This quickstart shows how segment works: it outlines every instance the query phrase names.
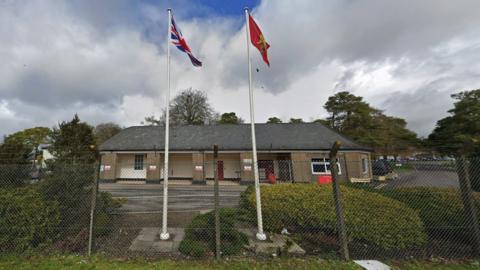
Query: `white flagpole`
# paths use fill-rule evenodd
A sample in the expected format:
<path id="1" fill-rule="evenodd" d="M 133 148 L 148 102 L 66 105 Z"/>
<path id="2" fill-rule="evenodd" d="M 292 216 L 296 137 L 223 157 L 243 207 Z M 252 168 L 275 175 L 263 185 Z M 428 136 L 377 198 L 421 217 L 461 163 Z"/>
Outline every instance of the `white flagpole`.
<path id="1" fill-rule="evenodd" d="M 258 231 L 255 237 L 259 240 L 266 240 L 266 236 L 263 230 L 263 225 L 261 203 L 260 188 L 258 168 L 257 157 L 256 142 L 255 131 L 254 108 L 254 100 L 252 84 L 252 75 L 250 53 L 250 40 L 249 17 L 249 13 L 248 8 L 245 8 L 246 28 L 247 48 L 248 66 L 249 88 L 250 112 L 251 127 L 252 147 L 253 162 L 256 199 L 257 217 Z"/>
<path id="2" fill-rule="evenodd" d="M 164 163 L 164 171 L 163 176 L 164 180 L 163 187 L 163 195 L 162 226 L 162 230 L 160 234 L 160 240 L 167 240 L 171 237 L 167 231 L 168 193 L 168 183 L 169 161 L 169 116 L 170 94 L 170 52 L 171 30 L 171 20 L 172 16 L 171 13 L 171 9 L 167 9 L 168 14 L 167 49 L 167 86 L 166 99 L 165 103 L 166 105 L 165 128 L 165 140 Z"/>

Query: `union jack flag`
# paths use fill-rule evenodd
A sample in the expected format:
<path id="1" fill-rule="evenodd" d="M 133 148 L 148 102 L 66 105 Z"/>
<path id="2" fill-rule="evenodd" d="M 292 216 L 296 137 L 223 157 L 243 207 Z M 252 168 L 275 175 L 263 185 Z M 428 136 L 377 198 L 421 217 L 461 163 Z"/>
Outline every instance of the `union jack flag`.
<path id="1" fill-rule="evenodd" d="M 194 66 L 198 67 L 202 66 L 202 62 L 201 62 L 196 58 L 192 54 L 191 50 L 187 44 L 185 39 L 183 37 L 179 27 L 176 24 L 172 15 L 171 20 L 171 42 L 181 51 L 186 53 L 189 57 L 191 61 Z"/>

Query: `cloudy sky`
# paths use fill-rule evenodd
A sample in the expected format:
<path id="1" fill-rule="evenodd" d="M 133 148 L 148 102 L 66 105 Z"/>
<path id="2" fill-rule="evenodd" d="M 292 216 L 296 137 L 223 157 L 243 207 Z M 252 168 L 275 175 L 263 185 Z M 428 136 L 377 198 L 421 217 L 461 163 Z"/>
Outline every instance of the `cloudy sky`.
<path id="1" fill-rule="evenodd" d="M 367 102 L 391 115 L 406 118 L 410 128 L 422 136 L 427 135 L 452 105 L 450 93 L 480 88 L 480 0 L 414 0 L 396 1 L 374 0 L 231 1 L 213 0 L 198 1 L 108 0 L 96 1 L 0 0 L 0 136 L 32 126 L 53 126 L 60 121 L 71 119 L 74 113 L 90 123 L 115 122 L 124 126 L 137 125 L 148 115 L 158 115 L 163 106 L 166 86 L 166 7 L 173 8 L 176 20 L 194 53 L 205 65 L 201 68 L 193 67 L 186 56 L 172 46 L 172 95 L 190 87 L 206 91 L 214 108 L 221 113 L 233 111 L 248 120 L 248 96 L 245 33 L 243 7 L 248 5 L 271 46 L 269 51 L 271 68 L 265 67 L 257 51 L 252 51 L 254 74 L 256 121 L 263 122 L 272 115 L 286 120 L 293 116 L 309 120 L 326 116 L 323 105 L 328 97 L 338 91 L 347 90 L 364 97 Z"/>

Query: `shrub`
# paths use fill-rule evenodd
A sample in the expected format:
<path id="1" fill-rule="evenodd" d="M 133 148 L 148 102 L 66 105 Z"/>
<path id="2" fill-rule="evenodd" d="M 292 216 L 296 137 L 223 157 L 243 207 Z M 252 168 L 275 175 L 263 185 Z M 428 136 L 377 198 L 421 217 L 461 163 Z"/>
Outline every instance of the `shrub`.
<path id="1" fill-rule="evenodd" d="M 59 228 L 62 235 L 75 235 L 88 226 L 90 217 L 90 207 L 94 175 L 94 165 L 90 164 L 68 164 L 56 163 L 50 166 L 51 172 L 43 181 L 39 183 L 38 189 L 44 199 L 58 203 L 61 221 Z"/>
<path id="2" fill-rule="evenodd" d="M 96 204 L 95 224 L 95 228 L 94 230 L 96 235 L 99 236 L 107 235 L 111 230 L 113 226 L 115 216 L 111 214 L 113 209 L 121 207 L 120 201 L 113 198 L 111 194 L 106 192 L 99 192 Z"/>
<path id="3" fill-rule="evenodd" d="M 404 203 L 413 209 L 418 210 L 420 216 L 427 230 L 431 233 L 439 232 L 443 233 L 447 232 L 456 234 L 461 233 L 470 227 L 464 211 L 463 204 L 461 197 L 460 191 L 452 188 L 438 188 L 416 187 L 410 188 L 403 188 L 388 190 L 375 190 L 376 192 Z M 480 209 L 480 194 L 474 194 L 475 202 L 477 209 Z"/>
<path id="4" fill-rule="evenodd" d="M 191 239 L 190 238 L 183 239 L 179 246 L 179 251 L 183 254 L 190 256 L 196 257 L 200 257 L 205 256 L 208 250 L 208 248 L 206 244 L 200 241 Z"/>
<path id="5" fill-rule="evenodd" d="M 0 164 L 0 188 L 17 187 L 23 186 L 27 180 L 30 180 L 30 173 L 32 168 L 31 164 Z"/>
<path id="6" fill-rule="evenodd" d="M 393 249 L 401 249 L 423 245 L 426 240 L 422 221 L 416 212 L 398 201 L 373 193 L 358 189 L 342 186 L 341 189 L 348 237 L 350 241 L 355 240 L 373 244 L 386 250 Z M 262 186 L 261 194 L 264 223 L 267 230 L 278 232 L 284 227 L 289 228 L 293 231 L 334 233 L 336 229 L 336 217 L 331 186 L 311 184 L 284 184 L 272 186 Z M 252 189 L 249 194 L 244 194 L 242 204 L 251 215 L 255 215 L 255 195 Z"/>
<path id="7" fill-rule="evenodd" d="M 43 200 L 41 195 L 32 188 L 7 189 L 0 189 L 0 251 L 6 251 L 21 252 L 30 248 L 34 248 L 43 243 L 47 243 L 51 241 L 56 237 L 55 232 L 55 228 L 59 223 L 59 213 L 57 204 Z"/>
<path id="8" fill-rule="evenodd" d="M 208 253 L 213 253 L 215 250 L 215 216 L 213 211 L 208 213 L 196 216 L 185 230 L 185 237 L 180 245 L 179 249 L 183 254 L 198 257 L 204 256 Z M 234 226 L 237 220 L 238 211 L 235 209 L 224 208 L 220 210 L 220 226 L 221 246 L 220 248 L 223 255 L 234 255 L 241 251 L 244 245 L 248 244 L 248 239 L 246 235 L 236 230 Z"/>

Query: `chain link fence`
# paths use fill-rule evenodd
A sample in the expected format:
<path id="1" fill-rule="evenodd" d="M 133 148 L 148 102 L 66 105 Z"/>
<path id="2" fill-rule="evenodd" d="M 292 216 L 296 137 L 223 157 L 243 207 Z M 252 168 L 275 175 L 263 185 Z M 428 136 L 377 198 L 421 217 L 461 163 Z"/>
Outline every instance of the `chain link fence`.
<path id="1" fill-rule="evenodd" d="M 323 258 L 339 257 L 340 246 L 332 185 L 332 164 L 328 157 L 299 162 L 287 159 L 258 161 L 264 231 L 268 238 L 265 242 L 256 240 L 257 216 L 253 178 L 245 179 L 244 164 L 228 159 L 204 162 L 200 165 L 178 158 L 171 161 L 169 170 L 168 221 L 169 241 L 159 240 L 162 223 L 163 189 L 163 169 L 161 160 L 150 161 L 137 158 L 130 162 L 120 160 L 124 165 L 111 168 L 104 164 L 94 164 L 77 161 L 57 162 L 43 166 L 32 164 L 0 164 L 0 251 L 4 254 L 31 252 L 88 254 L 89 250 L 94 253 L 118 257 L 138 257 L 206 258 L 215 256 L 216 247 L 214 179 L 215 171 L 219 185 L 218 199 L 219 211 L 220 250 L 222 256 L 319 256 Z M 348 250 L 352 259 L 410 258 L 466 258 L 479 257 L 478 209 L 480 202 L 480 160 L 476 158 L 433 160 L 405 160 L 401 161 L 373 160 L 351 162 L 339 157 L 335 163 L 336 179 L 340 184 L 341 199 Z M 105 173 L 112 170 L 123 177 L 104 179 Z M 191 181 L 199 175 L 204 181 L 193 185 Z"/>

